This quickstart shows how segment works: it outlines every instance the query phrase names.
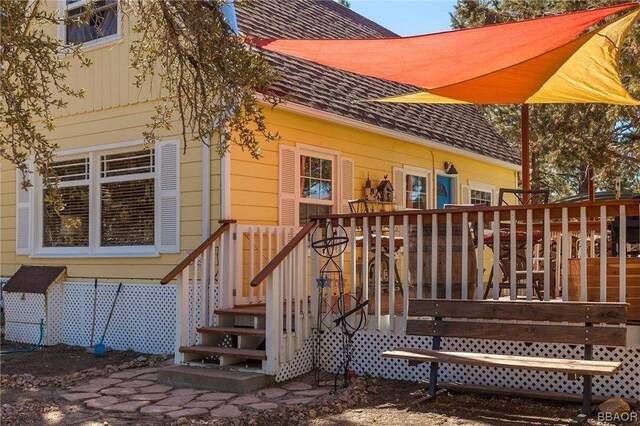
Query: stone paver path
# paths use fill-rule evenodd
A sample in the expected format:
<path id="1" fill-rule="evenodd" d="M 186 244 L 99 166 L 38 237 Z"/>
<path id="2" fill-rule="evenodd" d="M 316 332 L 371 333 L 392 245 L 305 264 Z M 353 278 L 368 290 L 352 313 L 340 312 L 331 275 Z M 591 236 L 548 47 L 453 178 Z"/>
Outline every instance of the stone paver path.
<path id="1" fill-rule="evenodd" d="M 235 418 L 251 413 L 257 413 L 282 407 L 308 404 L 329 393 L 331 389 L 326 387 L 317 388 L 303 382 L 291 382 L 245 394 L 239 394 L 187 388 L 174 388 L 157 382 L 157 368 L 141 368 L 114 373 L 109 378 L 97 378 L 70 388 L 60 395 L 71 403 L 84 404 L 87 408 L 112 412 L 135 413 L 151 416 L 166 416 L 172 419 L 177 419 L 182 417 L 207 416 L 223 418 Z"/>

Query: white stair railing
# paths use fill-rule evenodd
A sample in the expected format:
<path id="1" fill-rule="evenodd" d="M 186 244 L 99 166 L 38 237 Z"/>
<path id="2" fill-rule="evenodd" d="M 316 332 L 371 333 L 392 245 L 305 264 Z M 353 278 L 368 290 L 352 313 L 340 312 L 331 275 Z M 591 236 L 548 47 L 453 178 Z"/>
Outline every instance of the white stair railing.
<path id="1" fill-rule="evenodd" d="M 311 325 L 312 321 L 309 308 L 310 292 L 309 280 L 312 263 L 309 253 L 310 247 L 310 234 L 316 225 L 312 221 L 290 238 L 286 233 L 288 242 L 276 255 L 251 281 L 250 285 L 255 288 L 260 286 L 264 282 L 266 297 L 266 345 L 267 361 L 263 364 L 265 374 L 275 375 L 279 372 L 282 365 L 292 359 L 296 352 L 310 336 Z"/>

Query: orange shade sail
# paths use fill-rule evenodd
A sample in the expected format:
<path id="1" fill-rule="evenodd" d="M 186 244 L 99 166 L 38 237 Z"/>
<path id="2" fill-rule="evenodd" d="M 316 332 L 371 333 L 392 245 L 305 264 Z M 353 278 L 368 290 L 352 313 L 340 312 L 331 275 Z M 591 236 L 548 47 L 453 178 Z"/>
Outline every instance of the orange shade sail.
<path id="1" fill-rule="evenodd" d="M 621 5 L 575 13 L 419 36 L 375 39 L 339 39 L 258 40 L 254 43 L 261 48 L 351 72 L 420 87 L 422 92 L 385 99 L 381 101 L 416 103 L 467 103 L 488 104 L 593 102 L 636 105 L 640 103 L 629 94 L 620 81 L 617 62 L 623 39 L 640 13 L 639 3 L 627 3 Z M 602 28 L 593 30 L 594 25 L 615 14 L 622 15 Z"/>

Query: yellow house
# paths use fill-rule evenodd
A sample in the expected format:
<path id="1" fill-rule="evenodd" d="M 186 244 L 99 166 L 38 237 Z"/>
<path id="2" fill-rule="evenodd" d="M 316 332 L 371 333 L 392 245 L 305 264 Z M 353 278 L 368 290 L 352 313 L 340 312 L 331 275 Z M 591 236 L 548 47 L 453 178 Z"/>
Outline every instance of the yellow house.
<path id="1" fill-rule="evenodd" d="M 99 304 L 110 304 L 116 283 L 125 283 L 113 328 L 111 346 L 148 351 L 171 351 L 175 292 L 173 286 L 161 286 L 158 281 L 217 228 L 220 219 L 233 219 L 239 224 L 299 227 L 315 214 L 349 213 L 348 200 L 363 198 L 367 179 L 375 186 L 386 178 L 393 184 L 394 196 L 389 203 L 370 202 L 370 210 L 432 209 L 447 204 L 495 203 L 498 188 L 517 186 L 518 156 L 472 106 L 418 106 L 359 102 L 369 97 L 405 93 L 409 87 L 343 72 L 266 52 L 282 77 L 274 88 L 286 101 L 267 113 L 270 130 L 281 135 L 279 144 L 263 144 L 264 157 L 257 161 L 235 146 L 221 159 L 199 142 L 190 142 L 183 153 L 178 126 L 148 148 L 141 146 L 142 133 L 158 98 L 150 87 L 139 90 L 132 85 L 134 73 L 128 66 L 129 24 L 113 1 L 101 2 L 98 11 L 106 17 L 99 32 L 90 25 L 47 29 L 64 40 L 80 42 L 93 65 L 86 69 L 74 64 L 67 79 L 72 86 L 86 88 L 86 98 L 73 100 L 56 118 L 56 128 L 47 137 L 60 146 L 55 160 L 65 207 L 60 213 L 45 204 L 42 179 L 33 175 L 34 186 L 25 192 L 17 184 L 20 178 L 11 164 L 2 161 L 1 179 L 0 276 L 8 279 L 23 265 L 65 266 L 67 271 L 54 295 L 6 294 L 8 338 L 37 341 L 39 319 L 44 319 L 48 343 L 88 344 L 95 279 Z M 264 37 L 387 37 L 395 34 L 334 2 L 264 2 L 236 10 L 241 33 Z M 146 341 L 135 341 L 132 325 L 149 315 L 154 319 Z M 67 14 L 83 14 L 84 2 L 50 2 L 46 5 Z M 16 309 L 28 317 L 30 325 L 12 323 Z M 76 330 L 66 331 L 72 322 Z M 26 301 L 35 298 L 29 309 Z M 322 25 L 310 24 L 321 19 Z"/>
<path id="2" fill-rule="evenodd" d="M 257 160 L 235 146 L 222 158 L 201 142 L 181 145 L 178 125 L 149 147 L 142 145 L 142 132 L 159 99 L 151 86 L 135 89 L 128 54 L 133 35 L 115 0 L 96 2 L 102 20 L 45 29 L 67 42 L 80 42 L 94 65 L 85 69 L 74 63 L 67 78 L 73 87 L 86 89 L 86 98 L 73 100 L 58 116 L 48 138 L 59 146 L 55 162 L 65 208 L 57 211 L 44 202 L 47 192 L 40 176 L 31 176 L 34 186 L 24 191 L 14 165 L 0 162 L 0 268 L 8 340 L 92 346 L 105 330 L 107 346 L 149 353 L 175 353 L 175 363 L 212 362 L 220 366 L 235 364 L 284 381 L 317 367 L 336 372 L 342 359 L 328 357 L 323 365 L 314 365 L 319 351 L 344 353 L 344 330 L 353 330 L 356 372 L 407 380 L 424 379 L 426 372 L 379 356 L 383 351 L 405 345 L 427 347 L 432 338 L 406 334 L 410 299 L 498 299 L 537 298 L 562 310 L 562 302 L 629 302 L 637 320 L 640 296 L 638 260 L 626 255 L 626 219 L 640 214 L 634 200 L 496 207 L 500 188 L 518 188 L 519 158 L 473 106 L 372 103 L 365 99 L 411 92 L 414 88 L 348 73 L 272 53 L 264 52 L 281 77 L 271 89 L 285 100 L 266 114 L 269 131 L 281 134 L 280 142 L 262 145 L 263 157 Z M 394 37 L 392 32 L 331 0 L 275 1 L 264 0 L 235 10 L 240 33 L 266 38 Z M 504 370 L 488 376 L 480 369 L 444 371 L 449 381 L 574 392 L 574 384 L 560 373 L 548 372 L 542 382 L 527 372 Z M 593 392 L 637 398 L 640 382 L 637 378 L 640 328 L 629 325 L 627 348 L 595 351 L 595 360 L 625 361 L 620 374 L 626 381 L 596 381 Z M 465 352 L 495 352 L 567 359 L 577 355 L 573 341 L 544 341 L 530 347 L 519 342 L 479 343 L 477 339 L 454 338 L 453 347 Z M 46 6 L 68 15 L 87 14 L 85 1 L 47 1 Z M 108 330 L 105 323 L 111 305 L 116 311 Z M 165 373 L 176 383 L 181 369 Z"/>

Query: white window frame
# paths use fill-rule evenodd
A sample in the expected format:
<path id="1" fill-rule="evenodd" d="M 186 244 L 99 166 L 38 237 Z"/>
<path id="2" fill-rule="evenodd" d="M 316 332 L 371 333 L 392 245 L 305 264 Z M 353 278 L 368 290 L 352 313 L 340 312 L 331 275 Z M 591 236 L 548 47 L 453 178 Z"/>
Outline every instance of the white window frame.
<path id="1" fill-rule="evenodd" d="M 103 37 L 82 43 L 83 50 L 85 51 L 92 48 L 118 41 L 122 38 L 122 19 L 123 15 L 120 6 L 119 2 L 116 2 L 116 7 L 117 29 L 116 34 Z M 64 45 L 68 44 L 66 35 L 67 33 L 67 26 L 62 20 L 66 15 L 68 10 L 76 9 L 82 7 L 86 7 L 88 0 L 81 0 L 71 5 L 67 5 L 67 0 L 58 0 L 58 10 L 61 21 L 58 25 L 58 37 Z"/>
<path id="2" fill-rule="evenodd" d="M 89 179 L 85 182 L 89 184 L 89 247 L 44 247 L 43 235 L 44 227 L 43 219 L 44 211 L 43 191 L 44 187 L 42 177 L 36 174 L 34 180 L 32 214 L 33 220 L 31 226 L 34 231 L 33 236 L 34 248 L 30 257 L 152 257 L 159 256 L 160 234 L 159 194 L 160 174 L 157 159 L 157 146 L 152 147 L 156 150 L 155 168 L 153 173 L 144 173 L 100 178 L 100 156 L 109 154 L 139 151 L 143 146 L 141 141 L 132 141 L 108 145 L 62 151 L 56 153 L 56 162 L 89 157 L 90 167 Z M 101 210 L 100 183 L 146 179 L 151 176 L 154 180 L 154 245 L 142 246 L 101 246 Z M 85 181 L 72 181 L 68 182 L 60 182 L 60 186 L 81 186 L 77 184 Z"/>
<path id="3" fill-rule="evenodd" d="M 302 156 L 317 158 L 325 160 L 330 160 L 332 163 L 332 172 L 331 176 L 332 188 L 331 200 L 322 200 L 302 197 L 300 182 L 302 177 L 302 170 L 298 170 L 296 178 L 297 204 L 296 206 L 299 212 L 300 207 L 300 203 L 331 206 L 331 212 L 335 213 L 338 204 L 337 199 L 338 193 L 341 189 L 338 183 L 338 167 L 340 160 L 340 152 L 298 144 L 296 151 L 296 161 L 298 165 Z"/>
<path id="4" fill-rule="evenodd" d="M 452 204 L 456 204 L 460 203 L 460 195 L 458 189 L 458 175 L 452 174 L 447 174 L 445 170 L 439 169 L 435 169 L 433 176 L 432 206 L 435 210 L 437 207 L 437 177 L 442 176 L 447 177 L 452 179 L 451 188 L 453 193 L 451 198 L 452 200 Z"/>
<path id="5" fill-rule="evenodd" d="M 426 191 L 426 209 L 432 209 L 434 204 L 434 196 L 433 194 L 435 190 L 434 185 L 433 170 L 409 165 L 403 165 L 404 178 L 404 182 L 402 190 L 402 210 L 420 210 L 411 207 L 407 207 L 406 202 L 406 196 L 407 192 L 406 185 L 407 176 L 417 176 L 426 178 L 429 185 Z"/>
<path id="6" fill-rule="evenodd" d="M 471 180 L 468 180 L 469 194 L 469 201 L 471 204 L 471 192 L 472 190 L 488 193 L 490 194 L 490 205 L 492 206 L 496 205 L 497 200 L 496 193 L 496 187 L 493 185 Z"/>

